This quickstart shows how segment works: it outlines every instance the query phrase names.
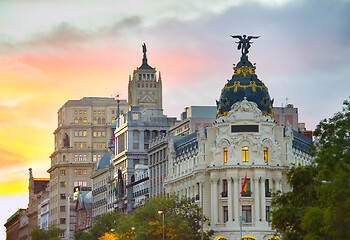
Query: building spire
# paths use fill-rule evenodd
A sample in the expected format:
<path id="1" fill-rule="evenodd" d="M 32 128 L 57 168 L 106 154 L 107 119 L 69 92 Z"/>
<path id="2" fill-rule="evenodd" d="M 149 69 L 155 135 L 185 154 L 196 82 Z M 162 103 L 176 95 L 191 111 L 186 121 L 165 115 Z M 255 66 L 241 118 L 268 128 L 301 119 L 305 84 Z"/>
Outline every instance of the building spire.
<path id="1" fill-rule="evenodd" d="M 159 76 L 158 81 L 159 81 L 163 80 L 161 78 L 161 72 L 159 70 Z"/>
<path id="2" fill-rule="evenodd" d="M 147 62 L 147 55 L 146 57 L 147 50 L 146 45 L 144 42 L 142 46 L 143 48 L 143 58 L 142 62 L 143 66 L 144 64 L 148 65 Z"/>

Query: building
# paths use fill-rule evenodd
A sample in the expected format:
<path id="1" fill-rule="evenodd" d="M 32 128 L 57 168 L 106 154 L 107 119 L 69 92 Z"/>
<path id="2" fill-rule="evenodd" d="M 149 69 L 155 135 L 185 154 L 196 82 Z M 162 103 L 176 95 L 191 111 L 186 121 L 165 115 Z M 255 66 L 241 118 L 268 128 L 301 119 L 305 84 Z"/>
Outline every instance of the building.
<path id="1" fill-rule="evenodd" d="M 76 228 L 73 226 L 68 228 L 67 224 L 68 220 L 68 198 L 74 193 L 74 187 L 80 186 L 84 187 L 92 185 L 90 175 L 96 166 L 97 161 L 107 152 L 107 144 L 112 134 L 110 128 L 114 121 L 117 114 L 117 101 L 112 98 L 88 97 L 77 100 L 68 100 L 58 111 L 58 128 L 54 131 L 55 143 L 55 149 L 51 156 L 51 166 L 48 170 L 50 177 L 50 224 L 58 225 L 62 231 L 60 236 L 64 237 L 67 235 L 67 231 L 71 232 Z M 127 100 L 120 100 L 120 108 L 121 112 L 126 112 L 128 108 Z"/>
<path id="2" fill-rule="evenodd" d="M 147 151 L 151 139 L 166 133 L 169 129 L 169 125 L 168 118 L 163 115 L 163 109 L 155 109 L 135 107 L 131 107 L 131 110 L 119 118 L 117 123 L 117 127 L 115 131 L 115 157 L 113 158 L 113 162 L 115 170 L 115 177 L 117 179 L 117 208 L 121 211 L 126 211 L 132 214 L 134 201 L 133 188 L 131 183 L 134 182 L 135 176 L 135 166 L 138 164 L 148 165 L 148 156 Z"/>
<path id="3" fill-rule="evenodd" d="M 84 231 L 88 231 L 92 226 L 92 193 L 91 188 L 77 187 L 77 191 L 75 193 L 75 202 L 76 222 L 76 229 L 80 229 Z"/>
<path id="4" fill-rule="evenodd" d="M 212 126 L 212 124 L 215 120 L 216 118 L 216 114 L 217 110 L 215 106 L 191 106 L 185 108 L 183 113 L 181 115 L 181 121 L 177 122 L 174 126 L 171 127 L 169 131 L 171 136 L 184 135 L 188 135 L 198 130 L 201 125 L 205 127 Z"/>
<path id="5" fill-rule="evenodd" d="M 135 167 L 134 181 L 131 183 L 133 190 L 133 200 L 134 202 L 133 207 L 134 209 L 139 208 L 144 206 L 146 202 L 149 197 L 149 170 L 147 165 L 141 164 L 136 164 Z"/>
<path id="6" fill-rule="evenodd" d="M 217 115 L 212 127 L 200 127 L 198 133 L 193 133 L 168 145 L 169 168 L 168 175 L 164 182 L 166 193 L 176 193 L 194 200 L 203 208 L 205 216 L 210 219 L 210 226 L 206 227 L 214 231 L 216 239 L 228 240 L 238 239 L 240 235 L 240 224 L 242 220 L 243 239 L 262 239 L 266 240 L 273 236 L 274 232 L 271 228 L 270 221 L 271 191 L 276 190 L 287 191 L 289 187 L 284 174 L 284 167 L 296 162 L 304 161 L 305 164 L 310 163 L 311 158 L 307 150 L 312 144 L 312 140 L 293 130 L 289 122 L 284 126 L 277 126 L 275 122 L 271 99 L 267 88 L 263 82 L 259 80 L 255 72 L 256 67 L 251 64 L 247 56 L 249 45 L 244 45 L 244 38 L 239 42 L 243 45 L 241 61 L 236 65 L 232 79 L 227 82 L 222 89 L 220 99 L 217 103 Z"/>
<path id="7" fill-rule="evenodd" d="M 156 69 L 148 65 L 147 55 L 146 54 L 147 50 L 145 44 L 143 44 L 143 54 L 142 65 L 133 71 L 132 77 L 129 75 L 128 96 L 128 101 L 130 106 L 136 106 L 146 108 L 151 108 L 162 109 L 162 85 L 161 74 L 157 77 L 156 73 Z"/>
<path id="8" fill-rule="evenodd" d="M 287 126 L 288 121 L 294 131 L 298 131 L 298 108 L 296 108 L 292 105 L 294 104 L 287 104 L 286 107 L 273 107 L 274 118 L 277 126 L 282 126 L 280 125 Z"/>
<path id="9" fill-rule="evenodd" d="M 38 227 L 42 229 L 48 229 L 49 223 L 49 195 L 47 195 L 47 198 L 42 201 L 41 202 L 38 208 Z"/>
<path id="10" fill-rule="evenodd" d="M 24 226 L 22 225 L 27 225 L 28 223 L 26 220 L 25 222 L 23 217 L 22 222 L 20 222 L 21 216 L 26 216 L 26 209 L 18 209 L 13 215 L 9 217 L 4 225 L 6 229 L 6 240 L 10 240 L 27 239 L 29 238 L 24 238 L 24 236 L 20 236 L 19 231 L 20 227 Z M 28 237 L 28 235 L 25 236 Z"/>

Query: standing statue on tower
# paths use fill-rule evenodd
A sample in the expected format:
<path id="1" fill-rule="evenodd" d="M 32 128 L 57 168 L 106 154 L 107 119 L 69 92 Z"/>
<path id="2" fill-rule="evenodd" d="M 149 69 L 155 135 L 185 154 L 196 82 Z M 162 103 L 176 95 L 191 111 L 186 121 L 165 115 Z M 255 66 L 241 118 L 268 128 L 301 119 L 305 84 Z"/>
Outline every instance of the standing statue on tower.
<path id="1" fill-rule="evenodd" d="M 248 36 L 246 39 L 246 35 L 243 35 L 243 37 L 239 35 L 235 35 L 233 36 L 231 35 L 232 38 L 237 38 L 241 41 L 237 42 L 235 42 L 239 44 L 237 48 L 239 51 L 241 48 L 242 53 L 242 57 L 246 57 L 249 52 L 249 50 L 248 50 L 253 42 L 250 42 L 251 39 L 256 39 L 260 37 L 261 36 Z"/>

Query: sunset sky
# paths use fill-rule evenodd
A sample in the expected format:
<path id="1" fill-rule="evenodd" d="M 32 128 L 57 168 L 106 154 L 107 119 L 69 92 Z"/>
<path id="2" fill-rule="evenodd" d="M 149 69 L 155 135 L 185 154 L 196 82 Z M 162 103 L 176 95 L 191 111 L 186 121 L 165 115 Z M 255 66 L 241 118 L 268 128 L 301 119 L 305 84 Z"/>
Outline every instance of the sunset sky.
<path id="1" fill-rule="evenodd" d="M 348 98 L 350 93 L 350 0 L 344 0 L 190 0 L 163 1 L 153 0 L 112 0 L 49 0 L 1 0 L 0 5 L 0 205 L 0 224 L 4 224 L 7 218 L 20 207 L 27 207 L 28 177 L 28 168 L 33 167 L 34 177 L 49 177 L 46 171 L 50 165 L 49 155 L 53 152 L 53 132 L 57 125 L 57 110 L 68 100 L 91 96 L 110 97 L 119 90 L 123 99 L 127 99 L 127 83 L 129 74 L 141 64 L 143 43 L 147 44 L 148 63 L 162 73 L 163 85 L 163 106 L 166 115 L 179 117 L 184 107 L 194 105 L 214 105 L 226 80 L 231 78 L 233 64 L 238 62 L 240 55 L 234 40 L 229 36 L 238 34 L 261 35 L 250 48 L 249 59 L 257 65 L 256 73 L 269 89 L 271 97 L 275 99 L 275 106 L 290 103 L 299 108 L 299 122 L 305 122 L 307 128 L 313 130 L 321 119 L 329 117 L 341 109 L 342 101 Z M 5 229 L 2 225 L 0 233 L 0 238 L 4 239 Z"/>

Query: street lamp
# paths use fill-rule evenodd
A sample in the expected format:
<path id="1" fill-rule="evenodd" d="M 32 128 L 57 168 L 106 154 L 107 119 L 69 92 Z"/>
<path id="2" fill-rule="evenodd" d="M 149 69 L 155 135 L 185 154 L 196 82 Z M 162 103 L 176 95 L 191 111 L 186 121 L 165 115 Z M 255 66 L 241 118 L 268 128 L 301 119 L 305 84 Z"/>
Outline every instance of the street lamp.
<path id="1" fill-rule="evenodd" d="M 163 240 L 165 240 L 165 231 L 164 218 L 164 212 L 162 211 L 158 211 L 158 214 L 163 216 Z"/>

